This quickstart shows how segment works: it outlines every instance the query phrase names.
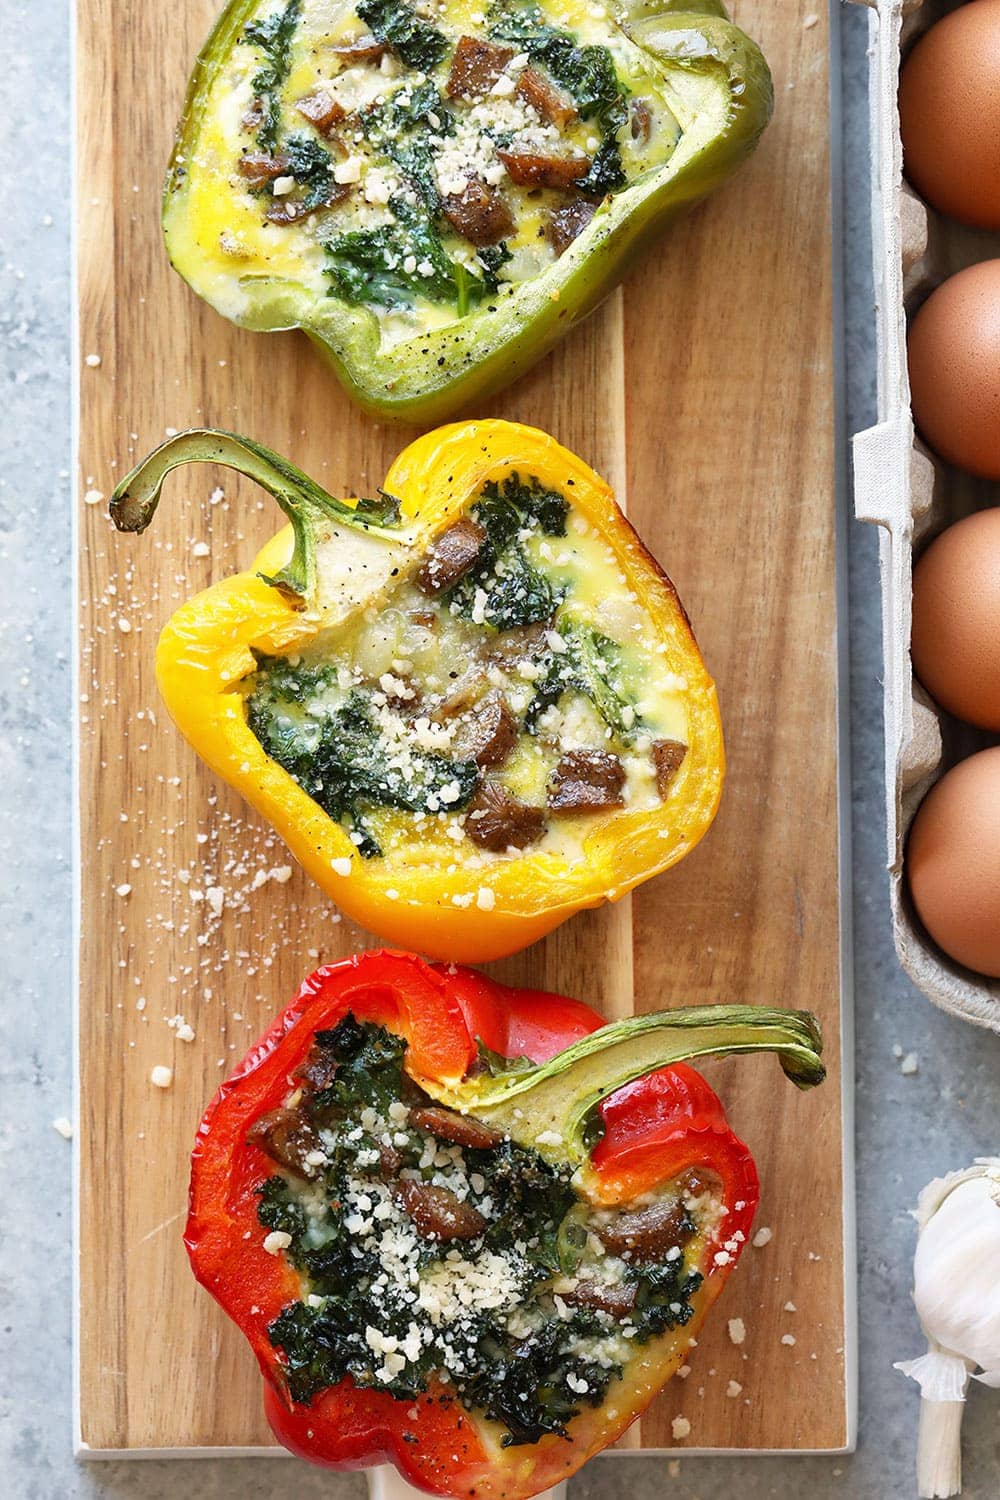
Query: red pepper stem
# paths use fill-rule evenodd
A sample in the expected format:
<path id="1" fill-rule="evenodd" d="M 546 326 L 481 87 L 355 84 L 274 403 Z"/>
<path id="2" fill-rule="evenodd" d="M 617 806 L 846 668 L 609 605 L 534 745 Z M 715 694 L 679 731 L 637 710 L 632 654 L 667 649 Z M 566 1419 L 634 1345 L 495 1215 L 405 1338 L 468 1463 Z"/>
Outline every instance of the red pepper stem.
<path id="1" fill-rule="evenodd" d="M 118 531 L 142 533 L 150 524 L 158 506 L 164 479 L 173 469 L 195 461 L 227 466 L 254 480 L 273 496 L 293 527 L 294 547 L 291 560 L 277 575 L 263 580 L 298 600 L 305 600 L 315 587 L 316 563 L 315 526 L 324 519 L 361 528 L 377 535 L 394 536 L 399 517 L 398 502 L 386 495 L 377 500 L 359 499 L 353 507 L 331 496 L 294 464 L 263 445 L 248 438 L 217 429 L 190 429 L 172 436 L 139 463 L 117 486 L 108 505 L 111 517 Z"/>
<path id="2" fill-rule="evenodd" d="M 826 1072 L 820 1057 L 822 1040 L 818 1022 L 809 1012 L 772 1008 L 721 1005 L 687 1008 L 641 1016 L 608 1024 L 562 1051 L 545 1064 L 495 1077 L 477 1077 L 450 1089 L 424 1085 L 464 1113 L 482 1118 L 511 1136 L 559 1160 L 579 1164 L 587 1158 L 586 1134 L 590 1116 L 598 1104 L 622 1086 L 661 1067 L 706 1056 L 775 1052 L 787 1077 L 802 1090 L 821 1084 Z"/>

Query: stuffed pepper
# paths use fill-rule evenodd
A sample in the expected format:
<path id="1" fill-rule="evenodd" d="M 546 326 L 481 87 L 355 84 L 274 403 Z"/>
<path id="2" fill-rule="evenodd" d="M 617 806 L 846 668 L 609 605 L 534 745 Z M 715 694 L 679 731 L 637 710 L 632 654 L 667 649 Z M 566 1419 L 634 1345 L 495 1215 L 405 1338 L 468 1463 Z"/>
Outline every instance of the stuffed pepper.
<path id="1" fill-rule="evenodd" d="M 255 330 L 302 328 L 318 343 L 351 395 L 372 412 L 424 425 L 488 395 L 530 366 L 621 279 L 628 257 L 679 212 L 719 185 L 751 150 L 769 117 L 773 95 L 765 61 L 716 0 L 609 9 L 580 0 L 496 0 L 482 6 L 377 0 L 230 0 L 196 62 L 167 180 L 163 224 L 171 262 L 197 292 L 226 317 Z"/>
<path id="2" fill-rule="evenodd" d="M 679 1366 L 747 1241 L 759 1194 L 754 1164 L 707 1083 L 681 1060 L 728 1053 L 776 1052 L 788 1077 L 802 1089 L 823 1081 L 818 1028 L 809 1013 L 740 1006 L 700 1007 L 610 1023 L 576 1000 L 506 987 L 457 966 L 433 968 L 412 955 L 380 951 L 318 970 L 215 1097 L 203 1119 L 194 1151 L 186 1242 L 195 1274 L 248 1338 L 263 1373 L 266 1414 L 279 1441 L 313 1463 L 349 1468 L 390 1460 L 413 1483 L 438 1494 L 522 1500 L 566 1478 L 623 1432 Z"/>
<path id="3" fill-rule="evenodd" d="M 160 688 L 173 718 L 201 755 L 272 821 L 297 858 L 346 913 L 389 940 L 441 958 L 482 962 L 524 947 L 582 908 L 614 899 L 686 855 L 711 824 L 722 788 L 723 752 L 715 692 L 673 587 L 643 547 L 602 481 L 579 460 L 537 430 L 496 421 L 449 427 L 420 438 L 397 459 L 376 500 L 336 501 L 286 461 L 246 439 L 218 432 L 189 432 L 170 439 L 122 482 L 111 503 L 117 526 L 141 532 L 153 515 L 164 476 L 178 464 L 209 460 L 245 471 L 272 493 L 292 522 L 259 555 L 254 571 L 229 577 L 179 608 L 161 634 L 156 663 Z"/>

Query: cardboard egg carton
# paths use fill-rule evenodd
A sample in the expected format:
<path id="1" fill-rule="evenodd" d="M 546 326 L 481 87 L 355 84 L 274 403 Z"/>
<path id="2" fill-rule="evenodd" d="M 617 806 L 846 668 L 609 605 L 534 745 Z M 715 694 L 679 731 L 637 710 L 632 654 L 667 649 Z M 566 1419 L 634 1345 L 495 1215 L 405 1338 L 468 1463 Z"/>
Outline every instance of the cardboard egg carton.
<path id="1" fill-rule="evenodd" d="M 854 499 L 857 518 L 879 525 L 884 664 L 884 717 L 888 860 L 894 939 L 902 967 L 920 990 L 936 1005 L 977 1025 L 1000 1031 L 1000 981 L 983 979 L 948 959 L 925 933 L 912 907 L 903 872 L 904 845 L 910 823 L 927 789 L 948 767 L 993 739 L 955 721 L 936 707 L 913 677 L 910 656 L 912 566 L 915 548 L 965 514 L 1000 502 L 1000 486 L 967 476 L 932 456 L 915 435 L 911 415 L 906 359 L 906 319 L 938 283 L 967 264 L 1000 256 L 1000 234 L 964 228 L 930 210 L 904 183 L 896 97 L 901 56 L 921 33 L 955 5 L 933 0 L 867 0 L 871 12 L 870 83 L 874 285 L 876 310 L 878 423 L 854 437 Z"/>

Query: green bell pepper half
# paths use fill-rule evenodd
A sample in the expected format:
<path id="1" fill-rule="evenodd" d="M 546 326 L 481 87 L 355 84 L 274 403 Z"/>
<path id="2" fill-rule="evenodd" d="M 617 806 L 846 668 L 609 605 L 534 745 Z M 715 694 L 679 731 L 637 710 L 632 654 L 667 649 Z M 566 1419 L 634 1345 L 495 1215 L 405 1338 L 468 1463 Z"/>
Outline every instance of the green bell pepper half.
<path id="1" fill-rule="evenodd" d="M 209 110 L 208 97 L 261 0 L 229 0 L 196 60 L 166 180 L 162 220 L 171 263 L 197 293 L 237 324 L 258 331 L 302 329 L 326 357 L 346 390 L 365 410 L 383 420 L 430 425 L 491 396 L 523 374 L 604 300 L 639 254 L 679 215 L 723 183 L 753 150 L 774 108 L 770 69 L 757 45 L 731 22 L 720 0 L 634 0 L 616 19 L 623 33 L 650 58 L 682 132 L 669 159 L 602 201 L 590 223 L 548 268 L 518 284 L 513 294 L 482 304 L 452 321 L 385 348 L 377 317 L 368 309 L 288 277 L 255 273 L 236 264 L 228 281 L 206 267 L 188 219 L 191 172 Z"/>

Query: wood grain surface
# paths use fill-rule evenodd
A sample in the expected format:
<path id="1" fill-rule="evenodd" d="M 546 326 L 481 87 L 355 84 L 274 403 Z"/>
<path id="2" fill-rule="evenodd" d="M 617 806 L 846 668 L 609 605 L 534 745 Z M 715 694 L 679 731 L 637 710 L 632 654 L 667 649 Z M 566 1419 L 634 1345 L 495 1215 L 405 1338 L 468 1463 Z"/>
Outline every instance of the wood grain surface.
<path id="1" fill-rule="evenodd" d="M 809 0 L 737 0 L 734 17 L 762 42 L 776 76 L 777 115 L 755 159 L 739 178 L 670 233 L 604 309 L 490 410 L 549 429 L 628 494 L 631 518 L 677 583 L 720 691 L 730 769 L 720 817 L 706 841 L 680 866 L 613 910 L 581 916 L 497 972 L 574 993 L 612 1013 L 715 1000 L 810 1005 L 824 1022 L 831 1082 L 807 1097 L 784 1085 L 774 1061 L 732 1060 L 709 1071 L 761 1168 L 767 1246 L 748 1249 L 691 1359 L 691 1375 L 670 1385 L 624 1446 L 670 1447 L 672 1417 L 689 1418 L 688 1448 L 838 1449 L 847 1439 L 839 1016 L 835 580 L 826 27 Z M 96 496 L 171 429 L 207 423 L 244 431 L 287 453 L 334 492 L 370 491 L 409 434 L 379 426 L 353 409 L 302 336 L 241 333 L 199 303 L 167 266 L 158 228 L 160 182 L 190 62 L 214 15 L 214 0 L 181 0 L 172 7 L 80 0 L 78 14 L 78 178 L 80 366 L 80 737 L 81 839 L 79 1238 L 81 1448 L 94 1452 L 267 1445 L 256 1370 L 241 1338 L 189 1276 L 182 1245 L 188 1151 L 203 1104 L 310 968 L 368 943 L 289 863 L 279 839 L 195 758 L 159 706 L 152 670 L 156 632 L 181 598 L 248 562 L 279 521 L 272 502 L 228 473 L 189 469 L 173 479 L 154 528 L 142 539 L 115 535 Z M 149 1084 L 155 1064 L 173 1067 L 172 1088 Z M 167 1021 L 181 1014 L 197 1034 L 186 1042 Z M 730 1318 L 745 1320 L 745 1343 L 729 1340 Z"/>

